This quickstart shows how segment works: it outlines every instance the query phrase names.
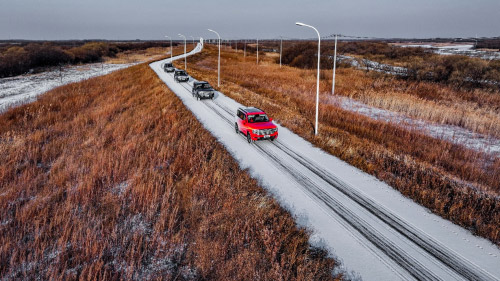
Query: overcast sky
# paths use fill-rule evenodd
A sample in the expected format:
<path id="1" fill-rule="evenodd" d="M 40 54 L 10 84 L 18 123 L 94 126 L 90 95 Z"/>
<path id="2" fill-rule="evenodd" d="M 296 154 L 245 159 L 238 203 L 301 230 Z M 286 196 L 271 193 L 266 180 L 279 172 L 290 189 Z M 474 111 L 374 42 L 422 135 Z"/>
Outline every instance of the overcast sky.
<path id="1" fill-rule="evenodd" d="M 296 20 L 316 26 L 323 36 L 334 33 L 362 36 L 391 38 L 396 37 L 412 38 L 447 37 L 500 36 L 500 0 L 324 0 L 320 1 L 308 0 L 283 0 L 277 1 L 267 0 L 217 0 L 213 1 L 127 0 L 0 0 L 0 39 L 161 39 L 165 34 L 176 37 L 180 33 L 190 36 L 210 38 L 214 36 L 206 30 L 210 28 L 217 30 L 223 38 L 235 39 L 244 38 L 275 38 L 281 35 L 292 38 L 312 38 L 316 36 L 311 29 L 295 26 Z"/>

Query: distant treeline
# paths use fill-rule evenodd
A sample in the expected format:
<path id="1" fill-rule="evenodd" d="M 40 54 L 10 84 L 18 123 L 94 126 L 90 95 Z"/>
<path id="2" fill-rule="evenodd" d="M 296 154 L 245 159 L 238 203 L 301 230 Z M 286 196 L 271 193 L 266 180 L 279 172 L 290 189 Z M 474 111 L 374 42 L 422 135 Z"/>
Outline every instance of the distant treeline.
<path id="1" fill-rule="evenodd" d="M 389 60 L 391 62 L 397 62 L 405 67 L 408 75 L 404 78 L 419 81 L 428 81 L 445 83 L 457 86 L 492 87 L 498 88 L 500 84 L 500 60 L 494 60 L 489 61 L 465 56 L 452 55 L 446 56 L 435 54 L 428 49 L 416 47 L 407 47 L 403 48 L 380 42 L 365 42 L 339 42 L 338 47 L 338 54 L 345 54 L 358 55 L 371 60 L 378 61 Z M 301 42 L 283 49 L 282 63 L 295 67 L 311 69 L 317 67 L 317 44 L 310 42 Z M 329 57 L 333 54 L 333 46 L 329 45 L 323 46 L 321 52 L 322 58 Z M 332 69 L 333 59 L 321 59 L 321 69 Z M 346 62 L 340 63 L 339 60 L 337 66 L 342 67 L 349 66 Z"/>
<path id="2" fill-rule="evenodd" d="M 476 45 L 476 48 L 481 48 L 494 49 L 498 49 L 500 52 L 500 38 L 496 38 L 492 39 L 486 39 L 478 41 Z"/>
<path id="3" fill-rule="evenodd" d="M 361 42 L 338 42 L 337 54 L 352 54 L 361 56 L 372 59 L 381 58 L 402 61 L 408 61 L 414 57 L 428 57 L 434 54 L 428 49 L 413 47 L 402 48 L 381 42 L 375 42 L 363 41 Z M 283 49 L 282 62 L 294 67 L 305 68 L 315 68 L 317 59 L 317 44 L 312 42 L 300 42 L 292 45 Z M 321 53 L 322 57 L 327 56 L 333 56 L 333 52 L 334 44 L 328 43 L 322 44 Z M 321 68 L 326 69 L 332 67 L 333 60 L 324 58 L 321 62 Z"/>
<path id="4" fill-rule="evenodd" d="M 464 86 L 500 88 L 500 60 L 491 60 L 489 61 L 466 56 L 452 55 L 445 56 L 435 55 L 430 58 L 424 59 L 416 58 L 406 64 L 408 71 L 408 78 L 417 81 L 426 80 L 436 82 L 440 82 L 460 87 Z"/>
<path id="5" fill-rule="evenodd" d="M 153 47 L 162 47 L 169 46 L 169 43 L 161 42 L 122 42 L 118 43 L 98 42 L 89 42 L 78 45 L 78 43 L 72 42 L 70 43 L 66 42 L 62 43 L 54 42 L 46 42 L 42 43 L 31 43 L 5 44 L 0 46 L 0 77 L 6 77 L 18 75 L 26 73 L 32 69 L 42 67 L 55 66 L 63 64 L 71 64 L 97 62 L 102 60 L 103 57 L 114 57 L 117 53 L 125 51 L 141 50 Z"/>

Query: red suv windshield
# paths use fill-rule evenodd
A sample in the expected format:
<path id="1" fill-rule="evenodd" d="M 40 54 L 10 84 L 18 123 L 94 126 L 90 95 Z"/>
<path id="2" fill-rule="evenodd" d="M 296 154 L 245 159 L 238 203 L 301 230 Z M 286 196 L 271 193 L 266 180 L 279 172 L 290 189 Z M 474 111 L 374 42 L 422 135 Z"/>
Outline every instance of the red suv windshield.
<path id="1" fill-rule="evenodd" d="M 266 114 L 256 114 L 252 115 L 249 115 L 248 118 L 248 122 L 251 123 L 269 122 L 269 119 Z"/>

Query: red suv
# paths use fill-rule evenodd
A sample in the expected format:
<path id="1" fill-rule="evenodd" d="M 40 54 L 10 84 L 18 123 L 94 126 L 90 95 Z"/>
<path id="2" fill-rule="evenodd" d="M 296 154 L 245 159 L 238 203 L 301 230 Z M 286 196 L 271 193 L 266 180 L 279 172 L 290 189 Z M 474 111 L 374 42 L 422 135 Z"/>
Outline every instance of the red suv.
<path id="1" fill-rule="evenodd" d="M 245 108 L 239 108 L 236 114 L 235 131 L 239 134 L 240 132 L 246 135 L 247 141 L 250 143 L 256 140 L 269 139 L 272 141 L 278 137 L 278 128 L 266 114 L 263 110 L 253 107 L 247 107 Z"/>

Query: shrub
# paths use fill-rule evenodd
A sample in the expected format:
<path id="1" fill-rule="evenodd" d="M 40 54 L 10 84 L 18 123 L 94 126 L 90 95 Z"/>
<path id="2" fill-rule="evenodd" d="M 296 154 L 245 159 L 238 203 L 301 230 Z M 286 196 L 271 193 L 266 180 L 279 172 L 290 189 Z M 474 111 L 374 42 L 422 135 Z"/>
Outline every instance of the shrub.
<path id="1" fill-rule="evenodd" d="M 83 43 L 80 41 L 70 41 L 62 43 L 47 42 L 43 43 L 21 43 L 15 46 L 7 45 L 0 47 L 0 77 L 6 77 L 23 74 L 34 68 L 53 66 L 64 64 L 87 63 L 101 61 L 104 56 L 113 57 L 120 52 L 136 50 L 141 50 L 153 47 L 161 47 L 170 46 L 170 43 L 162 42 L 120 42 L 116 43 L 98 42 L 91 42 Z M 172 43 L 174 47 L 178 43 Z"/>

